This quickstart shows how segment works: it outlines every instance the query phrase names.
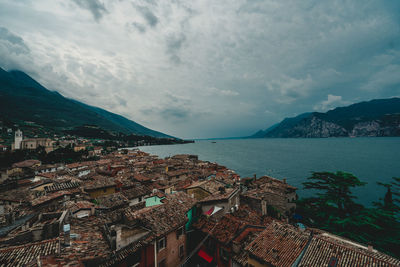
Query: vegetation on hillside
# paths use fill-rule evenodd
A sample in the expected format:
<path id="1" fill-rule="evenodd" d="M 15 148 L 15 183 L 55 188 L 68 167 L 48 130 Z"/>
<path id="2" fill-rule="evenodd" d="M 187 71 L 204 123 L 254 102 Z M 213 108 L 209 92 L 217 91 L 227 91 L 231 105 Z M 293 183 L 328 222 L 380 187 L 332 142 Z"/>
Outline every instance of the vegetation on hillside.
<path id="1" fill-rule="evenodd" d="M 171 137 L 167 135 L 147 128 L 122 116 L 67 98 L 56 92 L 50 91 L 26 74 L 20 71 L 13 71 L 7 72 L 0 68 L 0 96 L 2 103 L 0 106 L 0 120 L 7 119 L 14 122 L 22 122 L 26 121 L 33 122 L 43 127 L 55 130 L 69 129 L 78 126 L 88 124 L 95 124 L 109 131 L 121 132 L 128 134 L 148 135 L 156 137 Z"/>
<path id="2" fill-rule="evenodd" d="M 44 164 L 64 163 L 66 164 L 86 160 L 91 160 L 87 156 L 89 151 L 83 150 L 75 152 L 71 146 L 68 146 L 64 148 L 59 148 L 51 152 L 47 153 L 43 147 L 39 147 L 34 150 L 23 150 L 7 151 L 3 153 L 0 153 L 0 168 L 8 168 L 14 163 L 22 161 L 31 159 L 35 159 L 39 160 Z"/>

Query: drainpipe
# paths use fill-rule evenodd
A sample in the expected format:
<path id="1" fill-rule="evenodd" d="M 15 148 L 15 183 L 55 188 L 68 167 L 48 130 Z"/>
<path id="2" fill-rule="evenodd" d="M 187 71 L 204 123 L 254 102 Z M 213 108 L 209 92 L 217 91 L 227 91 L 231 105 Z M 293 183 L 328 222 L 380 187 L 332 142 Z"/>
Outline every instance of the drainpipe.
<path id="1" fill-rule="evenodd" d="M 158 266 L 157 257 L 157 248 L 156 243 L 157 245 L 157 238 L 156 241 L 154 243 L 154 259 L 155 261 L 154 266 L 157 267 Z"/>

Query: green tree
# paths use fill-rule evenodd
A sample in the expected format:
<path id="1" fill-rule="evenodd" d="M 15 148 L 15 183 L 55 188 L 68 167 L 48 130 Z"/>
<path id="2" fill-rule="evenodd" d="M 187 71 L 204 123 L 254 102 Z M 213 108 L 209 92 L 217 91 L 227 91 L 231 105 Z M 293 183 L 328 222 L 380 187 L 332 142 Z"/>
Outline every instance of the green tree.
<path id="1" fill-rule="evenodd" d="M 392 182 L 388 184 L 379 183 L 379 185 L 387 187 L 387 191 L 384 198 L 374 203 L 374 207 L 366 208 L 355 202 L 356 197 L 352 195 L 351 189 L 365 184 L 352 174 L 341 172 L 332 173 L 330 172 L 314 172 L 307 182 L 303 183 L 305 189 L 316 190 L 316 197 L 302 198 L 297 203 L 297 211 L 307 219 L 305 223 L 354 240 L 366 244 L 370 243 L 379 250 L 398 257 L 400 256 L 400 238 L 399 205 L 398 207 L 399 200 L 400 178 L 394 178 Z"/>
<path id="2" fill-rule="evenodd" d="M 367 183 L 362 182 L 352 174 L 339 171 L 335 173 L 331 172 L 313 172 L 312 176 L 308 178 L 309 182 L 303 182 L 304 189 L 312 189 L 317 190 L 316 195 L 320 198 L 314 198 L 310 199 L 317 206 L 328 208 L 329 211 L 336 210 L 337 215 L 343 216 L 347 214 L 351 214 L 354 210 L 360 208 L 360 205 L 355 203 L 353 199 L 357 198 L 352 194 L 351 189 L 355 187 L 364 185 Z"/>

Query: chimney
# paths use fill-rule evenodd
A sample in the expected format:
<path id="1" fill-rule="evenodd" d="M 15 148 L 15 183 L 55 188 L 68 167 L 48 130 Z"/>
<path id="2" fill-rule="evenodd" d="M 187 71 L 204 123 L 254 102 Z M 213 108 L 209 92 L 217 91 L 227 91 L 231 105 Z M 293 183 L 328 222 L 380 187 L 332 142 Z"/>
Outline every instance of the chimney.
<path id="1" fill-rule="evenodd" d="M 91 208 L 91 214 L 89 215 L 95 215 L 95 208 L 93 205 Z"/>
<path id="2" fill-rule="evenodd" d="M 222 186 L 218 188 L 220 189 L 219 190 L 221 194 L 223 194 L 227 191 L 225 191 L 225 187 L 223 186 Z"/>
<path id="3" fill-rule="evenodd" d="M 254 174 L 254 180 L 256 180 L 256 174 Z"/>
<path id="4" fill-rule="evenodd" d="M 368 244 L 368 251 L 372 252 L 373 251 L 373 247 L 372 244 Z"/>
<path id="5" fill-rule="evenodd" d="M 262 215 L 264 216 L 267 215 L 267 204 L 266 200 L 263 199 L 261 202 Z"/>
<path id="6" fill-rule="evenodd" d="M 287 184 L 286 183 L 286 178 L 284 178 L 283 181 L 283 183 Z"/>

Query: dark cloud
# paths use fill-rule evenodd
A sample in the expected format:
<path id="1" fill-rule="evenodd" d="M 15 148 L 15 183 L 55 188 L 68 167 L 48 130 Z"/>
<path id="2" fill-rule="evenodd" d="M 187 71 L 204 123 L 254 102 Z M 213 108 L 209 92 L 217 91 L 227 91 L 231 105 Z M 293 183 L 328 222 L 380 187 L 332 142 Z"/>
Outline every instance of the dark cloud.
<path id="1" fill-rule="evenodd" d="M 146 31 L 146 27 L 142 24 L 135 22 L 134 22 L 130 24 L 132 25 L 132 26 L 141 33 L 147 32 Z"/>
<path id="2" fill-rule="evenodd" d="M 16 54 L 28 54 L 30 51 L 26 44 L 24 42 L 22 38 L 10 32 L 7 28 L 1 27 L 0 28 L 0 40 L 3 44 L 8 43 L 7 47 L 8 47 L 10 52 L 12 52 Z"/>
<path id="3" fill-rule="evenodd" d="M 108 12 L 103 3 L 98 0 L 71 0 L 74 2 L 81 8 L 89 10 L 92 14 L 95 20 L 98 21 L 103 17 L 103 15 L 107 13 Z"/>
<path id="4" fill-rule="evenodd" d="M 182 33 L 178 33 L 180 34 L 172 34 L 166 37 L 166 52 L 169 56 L 171 61 L 177 64 L 181 63 L 181 59 L 179 56 L 179 52 L 181 49 L 183 45 L 186 40 L 186 36 Z"/>
<path id="5" fill-rule="evenodd" d="M 244 136 L 275 123 L 286 117 L 313 110 L 326 110 L 339 105 L 377 98 L 399 96 L 400 76 L 400 1 L 369 0 L 368 5 L 353 1 L 334 0 L 328 1 L 218 0 L 187 1 L 183 0 L 165 1 L 144 0 L 136 1 L 72 0 L 66 4 L 62 1 L 38 0 L 28 2 L 1 0 L 0 7 L 0 36 L 0 67 L 7 69 L 18 68 L 30 74 L 36 72 L 41 83 L 70 97 L 122 114 L 149 127 L 181 137 Z M 106 13 L 109 18 L 100 24 L 93 23 L 92 15 L 98 22 Z M 76 10 L 79 7 L 89 14 L 84 20 Z"/>
<path id="6" fill-rule="evenodd" d="M 168 92 L 168 93 L 164 94 L 164 100 L 162 104 L 158 106 L 155 106 L 151 108 L 142 109 L 142 113 L 148 115 L 154 115 L 164 120 L 178 123 L 187 122 L 193 117 L 195 112 L 192 109 L 192 101 L 186 98 L 180 97 Z"/>
<path id="7" fill-rule="evenodd" d="M 12 69 L 18 69 L 27 71 L 31 72 L 36 71 L 33 62 L 30 49 L 25 43 L 23 39 L 17 35 L 11 32 L 7 28 L 1 27 L 0 28 L 0 67 L 7 70 Z"/>
<path id="8" fill-rule="evenodd" d="M 158 23 L 159 22 L 158 18 L 154 14 L 148 7 L 144 6 L 135 6 L 138 11 L 143 17 L 147 23 L 150 27 L 155 27 Z"/>

